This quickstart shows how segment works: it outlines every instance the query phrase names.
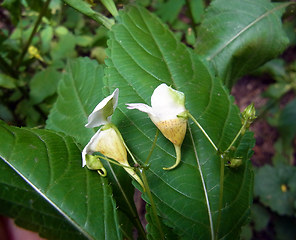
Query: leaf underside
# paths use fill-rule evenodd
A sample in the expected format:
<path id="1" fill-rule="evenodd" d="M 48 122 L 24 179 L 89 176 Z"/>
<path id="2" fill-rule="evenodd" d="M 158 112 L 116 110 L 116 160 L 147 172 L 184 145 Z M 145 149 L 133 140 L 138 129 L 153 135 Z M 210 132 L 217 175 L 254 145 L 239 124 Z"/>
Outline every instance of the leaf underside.
<path id="1" fill-rule="evenodd" d="M 118 127 L 131 150 L 140 161 L 144 162 L 150 150 L 155 135 L 156 129 L 146 114 L 133 110 L 126 110 L 125 103 L 135 103 L 139 102 L 149 104 L 151 95 L 154 89 L 163 82 L 184 93 L 186 97 L 186 107 L 204 128 L 212 139 L 221 150 L 225 150 L 235 136 L 241 125 L 238 108 L 233 105 L 233 101 L 228 92 L 218 79 L 213 77 L 206 66 L 197 55 L 176 40 L 174 36 L 162 22 L 144 9 L 132 6 L 121 12 L 117 24 L 113 26 L 110 35 L 107 65 L 105 72 L 105 80 L 110 93 L 116 88 L 120 88 L 119 104 L 112 120 Z M 177 169 L 170 171 L 165 171 L 161 168 L 172 165 L 175 160 L 173 145 L 161 135 L 150 160 L 150 166 L 147 176 L 159 213 L 163 221 L 184 239 L 210 239 L 214 237 L 218 219 L 219 181 L 220 161 L 215 151 L 203 134 L 190 120 L 188 129 L 182 148 L 182 161 Z M 252 136 L 248 132 L 241 141 L 236 154 L 243 158 L 243 165 L 236 169 L 225 169 L 224 194 L 224 204 L 219 231 L 219 238 L 233 239 L 238 236 L 241 225 L 246 221 L 252 196 L 252 173 L 249 160 L 250 152 L 253 142 Z"/>

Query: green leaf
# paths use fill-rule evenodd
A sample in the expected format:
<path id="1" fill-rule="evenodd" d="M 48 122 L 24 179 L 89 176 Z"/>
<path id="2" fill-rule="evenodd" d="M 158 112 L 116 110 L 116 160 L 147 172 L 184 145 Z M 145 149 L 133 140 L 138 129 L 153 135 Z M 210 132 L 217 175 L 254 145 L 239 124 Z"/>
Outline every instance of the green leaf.
<path id="1" fill-rule="evenodd" d="M 159 4 L 158 9 L 156 12 L 164 22 L 167 22 L 172 23 L 177 19 L 180 12 L 185 3 L 185 0 L 169 0 L 165 2 Z"/>
<path id="2" fill-rule="evenodd" d="M 53 43 L 51 54 L 52 59 L 55 60 L 63 58 L 70 58 L 76 56 L 75 47 L 76 43 L 76 39 L 74 35 L 66 29 L 64 28 L 58 28 L 58 30 L 65 29 L 65 32 L 59 31 L 56 32 L 59 38 L 59 40 L 58 41 Z"/>
<path id="3" fill-rule="evenodd" d="M 45 130 L 10 127 L 1 121 L 0 130 L 1 134 L 0 145 L 0 157 L 29 184 L 39 194 L 45 199 L 82 233 L 87 237 L 91 239 L 121 239 L 121 235 L 117 217 L 115 203 L 112 196 L 112 192 L 107 179 L 100 177 L 94 172 L 81 168 L 81 151 L 70 137 L 49 130 Z"/>
<path id="4" fill-rule="evenodd" d="M 40 30 L 41 44 L 41 52 L 44 53 L 49 51 L 50 49 L 51 39 L 52 41 L 53 35 L 53 30 L 52 26 L 48 25 L 41 31 Z"/>
<path id="5" fill-rule="evenodd" d="M 86 145 L 94 134 L 96 130 L 88 128 L 85 128 L 88 116 L 99 102 L 105 97 L 102 92 L 104 88 L 103 81 L 103 66 L 98 64 L 97 61 L 91 60 L 87 58 L 79 58 L 74 60 L 70 60 L 67 65 L 66 71 L 62 79 L 59 84 L 58 91 L 58 98 L 56 103 L 50 113 L 46 127 L 57 131 L 62 132 L 75 138 L 77 142 L 84 146 Z M 130 216 L 135 225 L 140 229 L 139 222 L 137 217 L 133 201 L 133 189 L 131 183 L 131 179 L 121 167 L 112 166 L 108 163 L 104 165 L 106 166 L 108 174 L 107 177 L 111 183 L 115 198 L 120 210 L 124 211 L 125 215 Z"/>
<path id="6" fill-rule="evenodd" d="M 260 168 L 259 169 L 255 176 L 255 186 L 254 188 L 255 194 L 259 196 L 261 202 L 265 205 L 269 207 L 274 211 L 281 215 L 288 215 L 292 216 L 294 213 L 294 203 L 296 199 L 296 167 L 288 166 L 289 165 L 278 164 L 277 166 L 273 167 L 269 165 L 266 165 Z"/>
<path id="7" fill-rule="evenodd" d="M 97 22 L 102 24 L 109 29 L 114 23 L 115 22 L 111 19 L 106 18 L 105 16 L 100 13 L 97 12 L 92 9 L 90 4 L 86 1 L 82 0 L 64 0 L 65 4 L 66 3 L 73 8 L 85 15 L 91 18 Z"/>
<path id="8" fill-rule="evenodd" d="M 16 23 L 19 19 L 21 15 L 21 2 L 17 0 L 4 0 L 1 4 L 2 7 L 7 9 L 9 12 L 13 22 Z"/>
<path id="9" fill-rule="evenodd" d="M 280 54 L 284 50 L 288 43 L 288 39 L 282 28 L 281 19 L 281 15 L 286 7 L 292 3 L 272 3 L 268 0 L 253 0 L 249 1 L 239 0 L 214 0 L 211 4 L 206 13 L 198 32 L 198 40 L 196 44 L 196 52 L 205 57 L 212 65 L 218 75 L 228 87 L 231 87 L 239 77 L 251 72 L 264 63 Z"/>
<path id="10" fill-rule="evenodd" d="M 62 132 L 75 138 L 82 146 L 86 145 L 94 133 L 94 129 L 85 128 L 84 126 L 87 122 L 88 116 L 99 102 L 105 97 L 102 92 L 103 86 L 103 66 L 98 64 L 96 61 L 85 58 L 79 58 L 75 60 L 69 60 L 63 77 L 59 84 L 58 91 L 59 96 L 48 118 L 46 128 Z"/>
<path id="11" fill-rule="evenodd" d="M 194 24 L 199 24 L 201 22 L 203 14 L 204 14 L 205 4 L 204 0 L 195 0 L 193 1 L 188 1 L 189 7 L 193 20 Z"/>
<path id="12" fill-rule="evenodd" d="M 0 161 L 0 176 L 1 174 L 0 183 L 0 214 L 5 215 L 14 219 L 16 224 L 24 228 L 29 229 L 32 231 L 39 232 L 40 236 L 50 239 L 64 239 L 68 238 L 75 239 L 86 239 L 85 236 L 76 229 L 55 209 L 32 188 L 11 168 L 3 161 Z"/>
<path id="13" fill-rule="evenodd" d="M 16 80 L 13 78 L 5 74 L 0 74 L 0 87 L 1 87 L 9 89 L 14 89 L 16 86 Z"/>
<path id="14" fill-rule="evenodd" d="M 150 205 L 146 204 L 146 213 L 145 217 L 147 221 L 146 229 L 147 229 L 148 234 L 147 239 L 152 240 L 156 240 L 160 239 L 161 234 L 160 233 L 156 223 L 155 224 L 153 217 L 150 215 L 153 215 L 153 212 Z M 171 229 L 163 224 L 161 224 L 162 230 L 166 239 L 172 239 L 176 240 L 179 239 L 178 236 L 173 233 L 172 229 Z"/>
<path id="15" fill-rule="evenodd" d="M 150 98 L 153 91 L 158 85 L 164 82 L 185 94 L 186 98 L 186 107 L 205 129 L 207 133 L 221 150 L 225 150 L 231 142 L 241 126 L 238 108 L 233 105 L 233 100 L 220 81 L 212 76 L 204 63 L 192 51 L 176 40 L 173 34 L 160 20 L 143 8 L 135 7 L 129 7 L 120 13 L 117 24 L 113 26 L 110 35 L 106 73 L 106 84 L 108 84 L 110 94 L 116 87 L 120 89 L 119 103 L 112 120 L 121 132 L 127 144 L 135 156 L 143 163 L 147 157 L 154 139 L 156 128 L 146 114 L 133 110 L 127 110 L 124 103 L 143 103 L 150 104 Z M 248 133 L 242 138 L 237 150 L 232 155 L 242 157 L 243 163 L 238 169 L 225 168 L 223 208 L 220 221 L 218 217 L 219 203 L 220 160 L 212 146 L 195 124 L 189 121 L 189 128 L 182 147 L 182 160 L 178 168 L 170 171 L 165 171 L 161 168 L 172 165 L 175 161 L 175 152 L 172 144 L 161 135 L 157 141 L 155 149 L 151 156 L 150 167 L 147 171 L 147 176 L 152 193 L 156 203 L 158 212 L 163 222 L 170 227 L 184 239 L 215 239 L 216 229 L 220 225 L 218 238 L 231 239 L 237 238 L 241 227 L 245 222 L 249 214 L 249 208 L 252 198 L 252 174 L 249 158 L 253 140 L 252 135 Z"/>
<path id="16" fill-rule="evenodd" d="M 30 82 L 30 97 L 33 103 L 36 104 L 41 102 L 46 98 L 56 93 L 58 83 L 61 78 L 61 73 L 50 67 L 38 73 L 34 75 L 34 76 Z"/>
<path id="17" fill-rule="evenodd" d="M 258 204 L 254 204 L 252 207 L 251 213 L 253 222 L 254 222 L 254 229 L 258 232 L 259 232 L 266 228 L 268 224 L 270 219 L 270 215 L 267 209 L 263 207 L 264 206 Z"/>
<path id="18" fill-rule="evenodd" d="M 282 111 L 279 117 L 278 124 L 278 128 L 280 133 L 284 139 L 285 142 L 289 144 L 291 144 L 291 142 L 295 136 L 296 134 L 296 99 L 294 99 L 286 105 L 284 109 Z"/>
<path id="19" fill-rule="evenodd" d="M 101 2 L 112 15 L 112 16 L 116 17 L 118 14 L 118 13 L 117 9 L 113 0 L 101 0 Z"/>

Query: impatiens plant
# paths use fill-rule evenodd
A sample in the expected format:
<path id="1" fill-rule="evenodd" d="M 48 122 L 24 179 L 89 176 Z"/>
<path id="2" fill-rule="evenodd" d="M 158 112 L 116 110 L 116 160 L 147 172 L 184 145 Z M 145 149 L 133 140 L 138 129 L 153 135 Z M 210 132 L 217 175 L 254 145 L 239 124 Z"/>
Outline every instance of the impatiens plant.
<path id="1" fill-rule="evenodd" d="M 192 16 L 193 25 L 198 27 L 190 30 L 196 37 L 185 45 L 176 31 L 172 32 L 163 21 L 169 21 L 175 29 L 174 18 L 162 15 L 162 21 L 156 14 L 149 11 L 139 3 L 124 6 L 119 12 L 112 1 L 101 1 L 114 18 L 108 18 L 96 10 L 93 1 L 65 0 L 67 4 L 105 27 L 108 35 L 105 63 L 101 64 L 86 57 L 68 59 L 65 69 L 60 58 L 52 63 L 59 81 L 56 98 L 46 121 L 45 129 L 12 126 L 3 121 L 0 122 L 0 186 L 0 209 L 2 213 L 15 218 L 17 223 L 49 239 L 212 239 L 239 239 L 242 226 L 248 222 L 253 194 L 253 173 L 250 160 L 254 143 L 253 134 L 248 129 L 257 116 L 254 106 L 250 105 L 241 113 L 230 93 L 231 87 L 239 77 L 258 67 L 265 62 L 281 53 L 288 42 L 281 25 L 280 16 L 290 3 L 273 3 L 268 0 L 214 0 L 204 13 L 201 2 L 187 4 Z M 147 223 L 142 219 L 143 212 L 137 210 L 134 200 L 135 190 L 146 203 L 145 216 Z M 30 52 L 41 65 L 51 64 L 48 58 L 32 48 Z M 178 1 L 168 1 L 161 9 L 175 5 Z M 59 33 L 66 36 L 66 31 L 62 28 Z M 181 1 L 174 12 L 182 7 Z M 199 9 L 203 17 L 196 15 Z"/>

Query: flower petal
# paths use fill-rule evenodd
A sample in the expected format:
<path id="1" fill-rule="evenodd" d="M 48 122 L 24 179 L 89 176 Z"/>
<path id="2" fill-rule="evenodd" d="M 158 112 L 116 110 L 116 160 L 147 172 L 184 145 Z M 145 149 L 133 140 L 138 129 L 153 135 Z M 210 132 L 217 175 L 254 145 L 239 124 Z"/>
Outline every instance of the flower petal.
<path id="1" fill-rule="evenodd" d="M 86 154 L 91 154 L 95 152 L 95 150 L 94 145 L 95 147 L 99 139 L 100 131 L 101 133 L 101 127 L 94 135 L 90 140 L 86 146 L 84 148 L 82 152 L 82 166 L 83 168 L 86 164 Z"/>
<path id="2" fill-rule="evenodd" d="M 153 111 L 151 107 L 145 104 L 141 103 L 129 103 L 131 104 L 126 104 L 128 109 L 136 109 L 143 112 L 150 114 L 153 114 Z"/>
<path id="3" fill-rule="evenodd" d="M 177 115 L 185 111 L 186 111 L 185 104 L 185 97 L 183 93 L 179 91 L 173 89 L 165 84 L 160 84 L 154 91 L 151 97 L 151 104 L 154 114 L 162 121 L 173 119 L 177 118 Z"/>
<path id="4" fill-rule="evenodd" d="M 105 124 L 109 123 L 111 120 L 112 115 L 114 111 L 117 106 L 118 102 L 119 89 L 117 87 L 112 94 L 102 100 L 95 108 L 88 118 L 88 122 L 85 126 L 85 127 L 90 128 L 96 127 Z"/>

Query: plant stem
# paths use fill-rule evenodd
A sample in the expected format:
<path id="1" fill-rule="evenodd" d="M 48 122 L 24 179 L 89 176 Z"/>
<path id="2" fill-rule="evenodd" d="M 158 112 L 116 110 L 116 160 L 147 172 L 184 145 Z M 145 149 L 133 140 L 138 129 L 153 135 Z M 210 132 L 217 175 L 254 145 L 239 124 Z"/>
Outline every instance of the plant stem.
<path id="1" fill-rule="evenodd" d="M 51 0 L 47 0 L 44 5 L 41 11 L 40 12 L 33 29 L 27 42 L 23 49 L 21 54 L 16 64 L 15 70 L 18 72 L 18 70 L 29 47 L 35 34 L 36 33 L 43 16 L 44 16 Z"/>
<path id="2" fill-rule="evenodd" d="M 218 149 L 214 143 L 203 128 L 202 127 L 192 115 L 188 112 L 188 115 L 193 121 L 200 129 L 209 141 L 216 151 L 218 151 Z"/>
<path id="3" fill-rule="evenodd" d="M 113 164 L 117 165 L 121 167 L 132 169 L 134 170 L 136 168 L 133 167 L 124 165 L 117 162 L 106 157 L 100 156 L 98 157 L 101 159 L 103 159 Z"/>
<path id="4" fill-rule="evenodd" d="M 220 171 L 220 182 L 219 199 L 219 206 L 217 222 L 216 231 L 216 239 L 218 239 L 219 234 L 219 230 L 221 218 L 221 212 L 223 205 L 223 199 L 224 183 L 224 167 L 225 165 L 224 160 L 225 159 L 221 158 Z"/>
<path id="5" fill-rule="evenodd" d="M 116 182 L 120 191 L 122 194 L 125 201 L 126 202 L 129 209 L 132 215 L 133 219 L 135 219 L 135 223 L 137 226 L 138 231 L 139 229 L 139 234 L 144 238 L 142 239 L 147 239 L 146 237 L 146 233 L 141 223 L 139 218 L 134 209 L 130 203 L 128 198 L 118 179 L 110 163 L 108 162 L 109 167 Z"/>
<path id="6" fill-rule="evenodd" d="M 239 131 L 231 143 L 228 147 L 224 152 L 227 152 L 229 149 L 230 151 L 230 149 L 234 144 L 236 140 L 237 140 L 240 135 L 242 131 L 246 126 L 247 122 L 247 120 L 245 120 Z"/>
<path id="7" fill-rule="evenodd" d="M 156 206 L 154 202 L 153 197 L 151 193 L 147 179 L 145 172 L 147 170 L 143 169 L 140 171 L 141 177 L 143 181 L 144 186 L 146 190 L 146 192 L 150 201 L 150 203 L 152 210 L 154 222 L 155 222 L 159 231 L 160 237 L 159 239 L 165 239 L 164 236 L 159 218 L 157 214 L 157 211 Z"/>

